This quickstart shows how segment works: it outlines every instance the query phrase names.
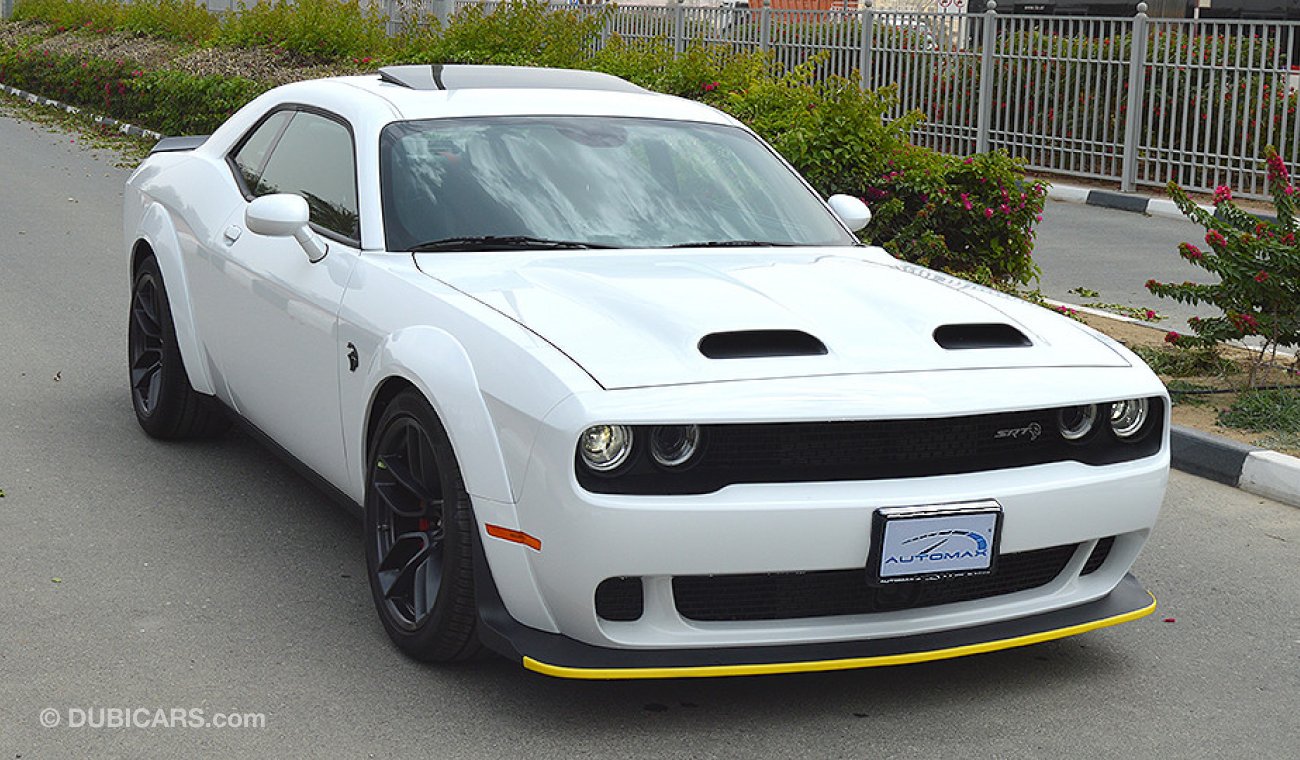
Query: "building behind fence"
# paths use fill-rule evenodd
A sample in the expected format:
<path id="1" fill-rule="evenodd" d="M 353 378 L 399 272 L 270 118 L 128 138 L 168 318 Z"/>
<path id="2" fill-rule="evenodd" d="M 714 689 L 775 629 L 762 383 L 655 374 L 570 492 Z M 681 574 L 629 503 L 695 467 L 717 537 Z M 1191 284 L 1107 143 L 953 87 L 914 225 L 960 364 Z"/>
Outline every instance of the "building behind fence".
<path id="1" fill-rule="evenodd" d="M 555 4 L 556 9 L 608 14 L 598 46 L 616 35 L 627 41 L 661 39 L 680 52 L 697 43 L 725 46 L 736 51 L 764 50 L 783 66 L 791 68 L 815 59 L 814 75 L 850 77 L 866 88 L 897 85 L 899 114 L 917 108 L 927 117 L 912 135 L 916 144 L 955 155 L 1003 149 L 1037 171 L 1118 182 L 1123 190 L 1161 186 L 1171 179 L 1192 190 L 1208 191 L 1226 184 L 1245 197 L 1265 197 L 1267 187 L 1259 156 L 1270 143 L 1290 160 L 1300 151 L 1300 132 L 1292 57 L 1300 61 L 1300 22 L 1148 18 L 1144 2 L 1131 17 L 1060 17 L 998 13 L 993 1 L 983 13 L 967 13 L 961 0 L 880 0 L 935 10 L 911 11 L 866 7 L 853 10 L 794 10 L 794 0 L 775 0 L 775 7 L 702 6 L 670 0 L 645 0 L 657 5 Z M 475 0 L 420 0 L 426 13 L 444 18 Z M 394 32 L 400 28 L 399 0 L 371 0 L 386 5 Z M 213 11 L 229 10 L 234 0 L 206 0 Z"/>

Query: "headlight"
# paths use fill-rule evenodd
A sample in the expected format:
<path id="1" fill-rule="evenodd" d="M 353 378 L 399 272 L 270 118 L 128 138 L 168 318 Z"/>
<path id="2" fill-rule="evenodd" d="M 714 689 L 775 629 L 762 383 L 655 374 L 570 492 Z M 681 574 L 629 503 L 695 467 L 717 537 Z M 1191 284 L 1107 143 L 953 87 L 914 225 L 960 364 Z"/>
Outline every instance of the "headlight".
<path id="1" fill-rule="evenodd" d="M 1110 423 L 1112 430 L 1121 441 L 1131 439 L 1143 430 L 1149 415 L 1149 401 L 1145 398 L 1118 401 L 1111 404 Z"/>
<path id="2" fill-rule="evenodd" d="M 651 433 L 651 455 L 658 464 L 669 467 L 680 466 L 692 458 L 699 449 L 700 431 L 698 425 L 671 425 L 669 426 L 656 426 Z"/>
<path id="3" fill-rule="evenodd" d="M 598 425 L 587 428 L 580 436 L 579 450 L 584 463 L 593 470 L 599 472 L 607 472 L 617 468 L 626 461 L 632 450 L 633 434 L 631 428 L 623 425 Z"/>
<path id="4" fill-rule="evenodd" d="M 1092 404 L 1061 409 L 1058 415 L 1058 426 L 1060 434 L 1065 440 L 1076 441 L 1085 437 L 1092 431 L 1097 418 L 1097 406 Z"/>

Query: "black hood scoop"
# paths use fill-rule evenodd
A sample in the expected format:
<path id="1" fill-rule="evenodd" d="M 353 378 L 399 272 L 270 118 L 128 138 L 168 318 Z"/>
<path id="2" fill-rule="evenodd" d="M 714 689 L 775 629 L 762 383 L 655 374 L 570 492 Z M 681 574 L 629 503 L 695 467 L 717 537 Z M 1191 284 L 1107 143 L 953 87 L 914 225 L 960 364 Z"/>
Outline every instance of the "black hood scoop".
<path id="1" fill-rule="evenodd" d="M 1019 330 L 1011 325 L 996 323 L 944 324 L 933 331 L 933 339 L 943 348 L 953 350 L 1025 347 L 1031 346 L 1032 342 Z"/>
<path id="2" fill-rule="evenodd" d="M 713 333 L 702 338 L 697 345 L 702 355 L 712 359 L 765 358 L 797 356 L 816 356 L 828 354 L 827 348 L 819 339 L 805 332 L 794 330 L 749 330 Z"/>

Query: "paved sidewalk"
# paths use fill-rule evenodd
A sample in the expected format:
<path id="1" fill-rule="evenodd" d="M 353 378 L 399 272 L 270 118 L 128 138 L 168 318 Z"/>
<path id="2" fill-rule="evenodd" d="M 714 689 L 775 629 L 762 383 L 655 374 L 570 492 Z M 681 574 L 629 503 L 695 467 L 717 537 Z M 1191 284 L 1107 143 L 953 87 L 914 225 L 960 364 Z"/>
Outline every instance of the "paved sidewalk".
<path id="1" fill-rule="evenodd" d="M 1218 436 L 1189 428 L 1175 426 L 1171 432 L 1171 450 L 1173 467 L 1291 505 L 1300 507 L 1300 459 L 1265 449 L 1246 445 Z M 1172 201 L 1162 198 L 1066 185 L 1053 183 L 1049 188 L 1048 197 L 1053 200 L 1078 203 L 1158 216 L 1183 218 L 1181 213 Z M 1109 314 L 1105 316 L 1126 320 L 1127 318 Z M 1213 207 L 1201 205 L 1208 211 L 1213 212 Z"/>

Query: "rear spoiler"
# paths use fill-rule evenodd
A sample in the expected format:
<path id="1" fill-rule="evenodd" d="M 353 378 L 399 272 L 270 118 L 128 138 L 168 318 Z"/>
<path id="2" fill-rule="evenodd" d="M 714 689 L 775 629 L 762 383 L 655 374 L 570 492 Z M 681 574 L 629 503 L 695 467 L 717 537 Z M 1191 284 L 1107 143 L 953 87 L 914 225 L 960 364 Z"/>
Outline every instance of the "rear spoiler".
<path id="1" fill-rule="evenodd" d="M 185 136 L 165 137 L 158 141 L 151 150 L 149 154 L 172 152 L 182 152 L 192 150 L 200 146 L 208 139 L 209 135 Z"/>

